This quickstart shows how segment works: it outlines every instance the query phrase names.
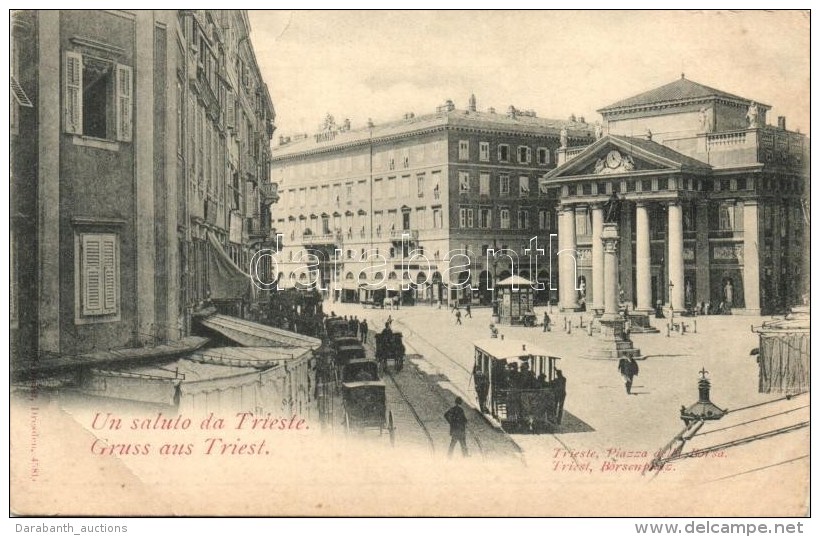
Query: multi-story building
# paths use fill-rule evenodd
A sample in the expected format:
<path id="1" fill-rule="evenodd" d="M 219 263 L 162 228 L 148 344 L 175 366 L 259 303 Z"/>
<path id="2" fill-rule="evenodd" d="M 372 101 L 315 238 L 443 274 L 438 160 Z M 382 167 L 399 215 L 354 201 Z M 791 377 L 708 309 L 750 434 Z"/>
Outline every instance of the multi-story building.
<path id="1" fill-rule="evenodd" d="M 274 111 L 250 44 L 247 14 L 240 11 L 58 11 L 17 11 L 12 16 L 11 187 L 11 318 L 12 362 L 16 372 L 104 359 L 109 350 L 160 347 L 172 340 L 177 350 L 189 334 L 191 313 L 207 298 L 239 299 L 245 292 L 220 280 L 226 271 L 209 271 L 209 265 L 230 258 L 241 268 L 269 236 L 268 204 L 276 200 L 276 191 L 269 182 L 269 141 L 273 132 Z M 240 269 L 226 262 L 222 263 L 238 274 Z"/>
<path id="2" fill-rule="evenodd" d="M 272 154 L 273 182 L 277 184 L 281 198 L 275 217 L 275 226 L 283 235 L 283 248 L 277 260 L 281 286 L 315 285 L 336 299 L 348 301 L 380 300 L 387 296 L 399 295 L 404 302 L 466 300 L 490 303 L 492 282 L 515 273 L 545 281 L 549 278 L 547 267 L 531 275 L 529 261 L 520 258 L 534 236 L 542 236 L 544 247 L 555 228 L 554 211 L 549 204 L 558 192 L 538 188 L 538 178 L 554 167 L 562 132 L 572 145 L 587 145 L 595 129 L 583 121 L 561 121 L 538 118 L 534 112 L 518 110 L 510 106 L 506 113 L 476 110 L 475 96 L 471 96 L 467 109 L 457 110 L 450 100 L 429 115 L 406 114 L 402 120 L 352 129 L 347 119 L 339 126 L 328 116 L 323 129 L 312 136 L 282 137 Z M 498 262 L 488 264 L 486 250 L 512 250 L 512 256 L 500 256 Z M 468 281 L 472 289 L 455 287 Z"/>
<path id="3" fill-rule="evenodd" d="M 773 126 L 766 123 L 767 106 L 683 78 L 600 109 L 605 125 L 597 140 L 586 147 L 561 149 L 558 156 L 559 166 L 546 175 L 541 187 L 560 189 L 559 248 L 575 252 L 576 272 L 569 256 L 561 261 L 560 293 L 562 309 L 576 310 L 582 301 L 595 308 L 603 308 L 604 273 L 603 248 L 600 238 L 605 218 L 605 204 L 615 193 L 620 200 L 620 281 L 621 299 L 646 312 L 660 303 L 679 311 L 711 304 L 713 310 L 754 313 L 779 311 L 802 301 L 808 289 L 808 149 L 805 135 L 787 130 L 784 116 Z"/>

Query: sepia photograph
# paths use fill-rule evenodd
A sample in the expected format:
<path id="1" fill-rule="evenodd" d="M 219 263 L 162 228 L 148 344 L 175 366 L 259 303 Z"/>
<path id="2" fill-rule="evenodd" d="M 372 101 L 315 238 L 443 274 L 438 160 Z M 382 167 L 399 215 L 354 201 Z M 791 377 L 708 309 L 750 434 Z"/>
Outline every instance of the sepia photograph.
<path id="1" fill-rule="evenodd" d="M 810 11 L 710 10 L 31 10 L 9 10 L 10 131 L 9 252 L 10 514 L 21 519 L 16 533 L 42 531 L 24 517 L 808 517 L 810 504 Z M 124 520 L 110 520 L 97 532 L 125 533 Z"/>

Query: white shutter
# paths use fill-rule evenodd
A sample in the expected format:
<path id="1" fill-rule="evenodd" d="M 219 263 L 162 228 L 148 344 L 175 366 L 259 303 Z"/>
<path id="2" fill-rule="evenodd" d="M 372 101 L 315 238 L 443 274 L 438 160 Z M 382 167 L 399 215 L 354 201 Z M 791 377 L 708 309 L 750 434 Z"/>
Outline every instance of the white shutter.
<path id="1" fill-rule="evenodd" d="M 226 114 L 227 118 L 226 122 L 228 128 L 234 128 L 236 123 L 236 118 L 235 99 L 233 95 L 229 94 L 226 100 L 227 110 Z"/>
<path id="2" fill-rule="evenodd" d="M 116 257 L 116 235 L 104 235 L 102 238 L 102 257 L 103 291 L 103 302 L 102 309 L 104 314 L 113 314 L 117 312 L 118 294 L 118 269 Z"/>
<path id="3" fill-rule="evenodd" d="M 79 53 L 66 51 L 64 65 L 64 130 L 69 133 L 78 134 L 82 134 L 83 111 L 82 110 L 82 91 L 83 85 L 82 74 L 83 70 L 82 65 L 82 57 Z"/>
<path id="4" fill-rule="evenodd" d="M 132 141 L 132 108 L 133 104 L 132 71 L 132 67 L 119 64 L 117 63 L 115 71 L 115 93 L 116 125 L 117 140 L 127 142 Z"/>
<path id="5" fill-rule="evenodd" d="M 100 235 L 86 234 L 82 236 L 82 275 L 83 279 L 82 284 L 82 307 L 83 315 L 98 315 L 102 314 L 102 287 L 101 280 L 102 264 L 101 253 L 102 247 Z"/>

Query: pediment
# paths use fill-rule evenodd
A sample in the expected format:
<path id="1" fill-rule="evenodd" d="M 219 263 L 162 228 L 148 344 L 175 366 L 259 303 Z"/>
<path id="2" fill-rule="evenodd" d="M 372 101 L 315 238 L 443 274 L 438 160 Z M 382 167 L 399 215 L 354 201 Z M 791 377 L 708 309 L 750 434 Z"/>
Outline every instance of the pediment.
<path id="1" fill-rule="evenodd" d="M 546 180 L 579 176 L 603 176 L 648 171 L 679 171 L 684 167 L 692 167 L 691 159 L 649 140 L 609 135 L 598 140 L 546 175 Z M 707 168 L 708 164 L 696 163 Z"/>

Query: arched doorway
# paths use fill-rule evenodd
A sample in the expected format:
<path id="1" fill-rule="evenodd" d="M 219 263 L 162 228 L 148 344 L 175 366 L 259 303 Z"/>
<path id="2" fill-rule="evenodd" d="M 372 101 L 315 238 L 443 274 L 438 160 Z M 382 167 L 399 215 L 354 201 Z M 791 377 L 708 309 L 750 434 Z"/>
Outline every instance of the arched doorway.
<path id="1" fill-rule="evenodd" d="M 488 270 L 484 270 L 479 275 L 479 303 L 484 306 L 491 305 L 493 296 L 493 292 L 492 288 L 493 284 L 492 277 Z"/>

